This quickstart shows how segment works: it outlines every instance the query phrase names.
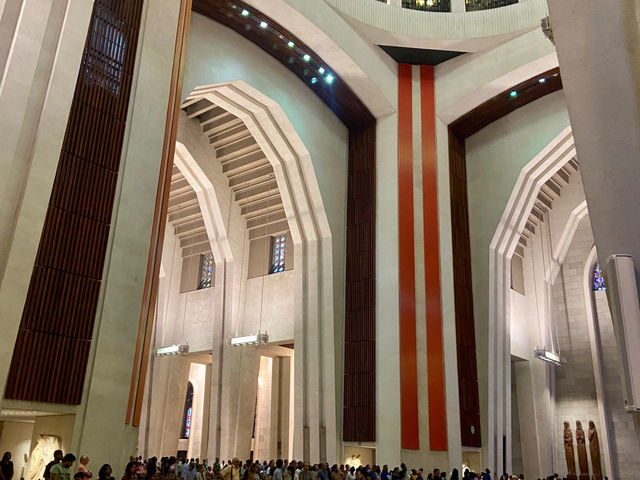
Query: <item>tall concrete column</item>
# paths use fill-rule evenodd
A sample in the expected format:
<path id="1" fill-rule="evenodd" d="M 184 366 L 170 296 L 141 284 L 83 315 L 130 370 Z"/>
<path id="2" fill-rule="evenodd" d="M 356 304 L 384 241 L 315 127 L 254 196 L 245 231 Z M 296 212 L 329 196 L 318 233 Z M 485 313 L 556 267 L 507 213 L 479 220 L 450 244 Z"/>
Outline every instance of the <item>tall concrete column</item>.
<path id="1" fill-rule="evenodd" d="M 636 268 L 636 278 L 640 281 L 640 223 L 636 217 L 640 207 L 640 178 L 638 164 L 640 157 L 640 40 L 634 2 L 622 0 L 548 0 L 551 24 L 558 55 L 561 74 L 591 221 L 599 258 L 602 265 L 610 254 L 619 253 L 632 254 Z"/>

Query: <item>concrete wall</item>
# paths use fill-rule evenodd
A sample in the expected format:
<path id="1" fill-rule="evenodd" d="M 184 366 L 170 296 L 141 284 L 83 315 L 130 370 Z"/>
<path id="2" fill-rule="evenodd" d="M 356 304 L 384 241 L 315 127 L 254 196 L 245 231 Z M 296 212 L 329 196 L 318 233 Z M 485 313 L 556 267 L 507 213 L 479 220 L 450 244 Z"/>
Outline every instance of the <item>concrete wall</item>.
<path id="1" fill-rule="evenodd" d="M 589 219 L 585 217 L 581 222 L 572 242 L 552 292 L 554 313 L 557 324 L 560 351 L 567 360 L 567 364 L 561 368 L 555 368 L 555 421 L 552 429 L 554 449 L 555 465 L 559 473 L 566 473 L 566 465 L 562 438 L 563 430 L 563 421 L 568 420 L 575 437 L 576 420 L 581 420 L 584 429 L 588 427 L 589 420 L 594 420 L 598 425 L 598 402 L 593 367 L 591 361 L 586 361 L 591 355 L 586 309 L 583 287 L 585 262 L 593 246 L 593 236 Z"/>
<path id="2" fill-rule="evenodd" d="M 7 451 L 11 452 L 14 466 L 14 479 L 19 480 L 23 477 L 28 479 L 27 472 L 22 470 L 26 467 L 25 457 L 29 457 L 31 453 L 31 445 L 34 428 L 34 423 L 31 421 L 27 422 L 3 421 L 0 427 L 0 451 L 3 452 Z"/>
<path id="3" fill-rule="evenodd" d="M 546 96 L 519 109 L 486 127 L 466 140 L 467 165 L 467 183 L 469 206 L 469 216 L 476 339 L 483 445 L 489 444 L 487 419 L 489 390 L 488 354 L 489 328 L 487 323 L 489 302 L 488 282 L 489 276 L 489 246 L 516 180 L 522 168 L 569 123 L 562 91 Z"/>

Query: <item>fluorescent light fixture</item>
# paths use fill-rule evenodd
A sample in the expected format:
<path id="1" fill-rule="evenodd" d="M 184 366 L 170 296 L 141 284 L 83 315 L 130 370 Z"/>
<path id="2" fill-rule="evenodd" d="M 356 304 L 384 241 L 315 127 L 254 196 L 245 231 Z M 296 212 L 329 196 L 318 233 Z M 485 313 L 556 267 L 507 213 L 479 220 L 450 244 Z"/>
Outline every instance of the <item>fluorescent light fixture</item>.
<path id="1" fill-rule="evenodd" d="M 244 8 L 241 12 L 241 15 L 245 17 L 249 16 L 249 11 L 245 9 Z"/>
<path id="2" fill-rule="evenodd" d="M 266 29 L 268 25 L 267 22 L 263 21 L 260 22 L 260 27 L 264 29 Z"/>
<path id="3" fill-rule="evenodd" d="M 189 345 L 179 344 L 181 345 L 174 345 L 163 347 L 158 348 L 156 351 L 156 355 L 159 356 L 181 355 L 185 355 L 189 353 Z"/>
<path id="4" fill-rule="evenodd" d="M 539 359 L 546 362 L 553 364 L 557 366 L 561 366 L 566 364 L 566 359 L 554 352 L 548 351 L 544 348 L 534 348 L 534 356 Z"/>
<path id="5" fill-rule="evenodd" d="M 229 342 L 229 346 L 253 346 L 261 344 L 267 344 L 269 338 L 267 334 L 258 333 L 258 334 L 251 335 L 231 338 Z"/>

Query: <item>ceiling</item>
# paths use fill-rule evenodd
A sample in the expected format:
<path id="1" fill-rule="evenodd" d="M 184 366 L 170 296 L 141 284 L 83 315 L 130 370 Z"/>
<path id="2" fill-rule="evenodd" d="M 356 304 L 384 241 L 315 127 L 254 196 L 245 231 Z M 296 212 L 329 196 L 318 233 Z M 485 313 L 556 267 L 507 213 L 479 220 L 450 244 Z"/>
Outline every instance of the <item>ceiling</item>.
<path id="1" fill-rule="evenodd" d="M 217 158 L 227 178 L 234 200 L 241 210 L 241 214 L 245 217 L 250 240 L 282 232 L 289 229 L 281 196 L 272 166 L 251 133 L 242 120 L 204 98 L 183 107 L 188 116 L 199 120 L 203 133 L 215 149 Z"/>

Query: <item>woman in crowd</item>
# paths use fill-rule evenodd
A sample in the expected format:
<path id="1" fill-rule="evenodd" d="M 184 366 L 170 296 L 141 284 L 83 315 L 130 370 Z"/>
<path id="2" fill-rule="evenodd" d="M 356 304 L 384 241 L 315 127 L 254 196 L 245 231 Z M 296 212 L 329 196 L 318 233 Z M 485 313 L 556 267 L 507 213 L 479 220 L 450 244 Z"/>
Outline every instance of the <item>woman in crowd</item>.
<path id="1" fill-rule="evenodd" d="M 123 474 L 122 480 L 139 480 L 138 470 L 138 466 L 136 461 L 130 461 L 126 466 L 124 476 Z"/>
<path id="2" fill-rule="evenodd" d="M 98 476 L 98 480 L 114 480 L 112 474 L 112 469 L 110 465 L 109 464 L 105 464 L 99 469 Z"/>

